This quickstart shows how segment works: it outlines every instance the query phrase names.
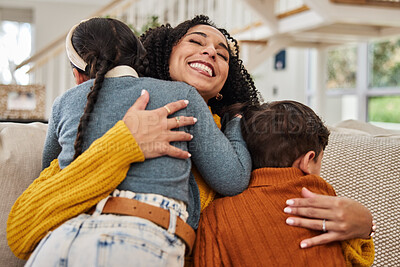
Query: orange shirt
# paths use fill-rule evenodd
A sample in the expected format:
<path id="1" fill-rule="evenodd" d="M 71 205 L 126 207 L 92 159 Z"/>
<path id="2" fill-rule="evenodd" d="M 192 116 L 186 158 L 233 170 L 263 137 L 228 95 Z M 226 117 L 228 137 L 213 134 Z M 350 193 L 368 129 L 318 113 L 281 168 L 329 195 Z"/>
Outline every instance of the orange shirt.
<path id="1" fill-rule="evenodd" d="M 301 240 L 318 235 L 320 231 L 309 230 L 304 228 L 288 226 L 285 221 L 288 216 L 283 211 L 287 199 L 301 196 L 301 188 L 306 187 L 316 193 L 328 195 L 335 195 L 334 189 L 320 177 L 313 175 L 304 175 L 300 169 L 294 168 L 264 168 L 253 171 L 249 188 L 242 193 L 236 196 L 217 199 L 203 211 L 198 230 L 194 254 L 194 266 L 325 266 L 345 266 L 344 256 L 339 242 L 303 249 L 299 246 Z"/>

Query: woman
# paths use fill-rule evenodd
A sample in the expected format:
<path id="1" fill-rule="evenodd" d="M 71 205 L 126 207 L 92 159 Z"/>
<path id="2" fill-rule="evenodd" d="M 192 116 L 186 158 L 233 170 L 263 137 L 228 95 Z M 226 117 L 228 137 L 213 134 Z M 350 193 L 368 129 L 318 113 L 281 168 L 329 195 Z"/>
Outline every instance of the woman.
<path id="1" fill-rule="evenodd" d="M 195 138 L 187 142 L 178 142 L 177 146 L 189 151 L 193 157 L 185 160 L 162 157 L 131 166 L 125 178 L 110 197 L 96 205 L 96 212 L 101 213 L 95 216 L 81 215 L 70 220 L 59 227 L 48 237 L 41 249 L 31 256 L 34 265 L 43 266 L 52 262 L 57 262 L 62 252 L 57 253 L 56 244 L 71 242 L 69 261 L 73 259 L 74 251 L 80 251 L 79 245 L 84 245 L 87 249 L 85 257 L 87 266 L 94 265 L 90 258 L 90 248 L 96 248 L 97 240 L 104 235 L 127 242 L 134 239 L 134 245 L 125 245 L 124 249 L 128 252 L 128 258 L 139 259 L 147 265 L 179 265 L 179 259 L 184 260 L 185 248 L 190 252 L 196 234 L 186 222 L 191 161 L 196 164 L 209 185 L 215 190 L 224 195 L 234 195 L 241 192 L 247 187 L 250 176 L 251 160 L 245 144 L 241 137 L 239 118 L 234 118 L 229 122 L 224 135 L 217 127 L 207 106 L 194 87 L 182 82 L 176 82 L 137 76 L 146 76 L 148 64 L 143 46 L 128 26 L 119 20 L 108 18 L 92 18 L 78 24 L 71 29 L 66 40 L 67 53 L 73 67 L 75 77 L 83 76 L 82 80 L 93 78 L 70 89 L 56 99 L 53 106 L 43 153 L 43 166 L 47 167 L 56 157 L 61 169 L 65 168 L 91 144 L 120 120 L 131 105 L 132 99 L 138 98 L 144 87 L 152 95 L 152 101 L 148 106 L 149 110 L 162 107 L 172 101 L 184 98 L 191 104 L 175 118 L 178 125 L 182 115 L 197 117 L 202 117 L 194 126 L 182 128 L 191 133 Z M 222 48 L 218 51 L 222 58 L 209 63 L 218 77 L 225 78 L 221 73 L 227 72 L 229 51 Z M 173 231 L 174 223 L 159 228 L 157 214 L 169 213 L 177 216 L 177 231 Z M 137 243 L 164 251 L 162 259 L 145 252 Z M 118 259 L 125 259 L 117 245 L 111 245 L 106 249 L 114 256 L 113 250 L 118 250 Z M 79 226 L 80 230 L 73 238 L 69 239 L 72 225 Z M 128 204 L 137 206 L 138 213 L 131 213 Z M 219 39 L 226 48 L 228 46 L 221 33 Z M 180 227 L 190 230 L 188 235 Z M 154 215 L 146 214 L 149 209 Z M 78 252 L 77 258 L 82 262 Z M 78 184 L 76 190 L 83 185 Z M 49 255 L 57 255 L 53 259 Z M 107 260 L 114 262 L 112 257 Z"/>
<path id="2" fill-rule="evenodd" d="M 9 245 L 17 256 L 27 259 L 39 240 L 43 238 L 48 231 L 53 229 L 68 219 L 88 210 L 93 205 L 110 194 L 123 179 L 131 163 L 158 156 L 167 155 L 185 158 L 188 154 L 169 145 L 171 141 L 188 140 L 189 136 L 182 133 L 171 133 L 170 129 L 174 127 L 164 109 L 149 111 L 137 110 L 145 108 L 149 96 L 145 94 L 137 102 L 124 118 L 125 125 L 113 128 L 66 168 L 60 171 L 57 161 L 53 162 L 16 202 L 9 216 L 7 231 Z M 160 59 L 155 61 L 150 58 L 150 67 L 154 69 L 153 73 L 162 73 L 203 89 L 197 89 L 214 111 L 222 115 L 222 107 L 237 102 L 252 101 L 257 104 L 257 92 L 251 79 L 239 60 L 237 47 L 230 53 L 229 70 L 225 80 L 221 78 L 215 69 L 210 71 L 202 61 L 190 61 L 196 54 L 186 55 L 186 49 L 182 49 L 186 43 L 184 38 L 193 45 L 193 51 L 197 53 L 196 57 L 205 56 L 212 61 L 220 58 L 217 52 L 221 42 L 209 42 L 208 37 L 195 30 L 196 26 L 216 29 L 203 15 L 172 28 L 168 25 L 156 28 L 141 38 L 149 54 Z M 372 218 L 370 212 L 360 204 L 349 199 L 320 196 L 305 191 L 303 199 L 296 199 L 288 203 L 293 215 L 309 216 L 314 219 L 292 218 L 293 225 L 320 230 L 324 219 L 328 220 L 326 224 L 327 233 L 310 240 L 305 240 L 309 246 L 340 240 L 355 238 L 367 238 L 370 232 Z M 71 193 L 71 188 L 64 187 L 46 191 L 53 186 L 59 178 L 75 180 L 84 179 L 91 181 L 84 194 Z M 197 185 L 192 185 L 193 200 L 199 205 L 201 196 L 203 207 L 215 196 L 200 179 L 196 179 L 201 190 L 199 198 Z M 115 150 L 110 151 L 100 148 L 111 147 L 117 148 L 123 146 L 130 151 L 143 150 L 143 155 L 138 159 L 134 157 L 125 157 L 120 160 L 121 151 Z M 163 127 L 159 124 L 143 129 L 136 126 L 146 122 L 150 118 L 162 121 Z M 172 113 L 185 106 L 182 102 L 167 105 Z M 180 72 L 183 77 L 173 75 L 173 64 L 181 67 Z M 109 141 L 112 135 L 127 136 L 125 140 Z M 187 37 L 202 36 L 204 43 Z M 93 192 L 93 186 L 99 183 L 102 185 L 100 190 Z M 219 104 L 217 97 L 221 90 L 223 104 Z M 229 40 L 233 40 L 225 31 L 221 31 Z M 193 214 L 193 220 L 198 221 L 199 214 Z M 169 77 L 158 76 L 152 75 L 158 78 L 169 79 Z M 191 124 L 190 120 L 185 120 L 185 124 Z M 128 133 L 133 135 L 128 139 Z M 42 195 L 46 196 L 45 202 Z"/>
<path id="3" fill-rule="evenodd" d="M 211 108 L 213 112 L 217 114 L 225 121 L 224 108 L 235 103 L 249 102 L 253 104 L 259 104 L 258 93 L 250 76 L 239 58 L 239 48 L 236 40 L 229 35 L 224 29 L 218 29 L 230 42 L 231 47 L 235 48 L 229 62 L 229 72 L 227 80 L 219 93 L 224 97 L 218 101 L 216 88 L 195 80 L 197 76 L 190 71 L 190 58 L 185 57 L 191 54 L 189 45 L 192 28 L 197 25 L 210 25 L 208 18 L 204 16 L 198 16 L 191 20 L 184 22 L 173 28 L 169 25 L 161 26 L 150 30 L 140 37 L 147 51 L 151 69 L 151 76 L 159 79 L 184 81 L 196 87 L 199 92 Z M 367 208 L 355 201 L 345 198 L 321 196 L 304 189 L 303 194 L 304 199 L 294 199 L 287 202 L 288 208 L 284 211 L 289 214 L 303 216 L 309 218 L 289 217 L 287 221 L 288 225 L 318 230 L 322 229 L 323 221 L 325 218 L 327 232 L 311 239 L 303 240 L 301 246 L 305 248 L 340 240 L 345 240 L 353 238 L 369 238 L 372 228 L 372 217 Z M 197 175 L 196 180 L 200 187 L 200 194 L 202 196 L 201 211 L 210 203 L 215 195 Z M 198 47 L 203 47 L 200 42 Z M 218 124 L 219 118 L 215 120 Z"/>
<path id="4" fill-rule="evenodd" d="M 199 45 L 192 41 L 199 42 L 204 42 L 208 44 L 206 50 L 199 56 L 192 55 L 191 58 L 197 57 L 193 67 L 200 75 L 197 75 L 193 80 L 201 87 L 202 83 L 206 83 L 208 87 L 212 86 L 216 93 L 221 90 L 228 77 L 229 63 L 231 56 L 230 48 L 223 34 L 213 27 L 204 25 L 198 25 L 198 27 L 193 27 L 193 34 L 188 41 L 190 43 L 197 48 Z M 200 212 L 200 206 L 199 195 L 196 183 L 193 181 L 191 189 L 192 196 L 190 199 L 193 203 L 188 206 L 194 210 L 192 217 L 191 215 L 192 221 L 188 220 L 188 223 L 196 229 Z M 17 220 L 12 215 L 21 215 L 13 211 L 20 207 L 20 203 L 23 201 L 23 197 L 15 204 L 14 209 L 11 213 L 9 222 Z M 217 174 L 225 170 L 223 169 L 213 168 L 211 171 Z M 33 189 L 34 186 L 27 191 L 34 192 L 40 191 L 43 188 Z M 42 197 L 40 202 L 49 205 L 49 203 Z M 107 183 L 105 178 L 100 180 L 99 184 Z M 94 201 L 93 199 L 87 199 L 85 204 Z M 68 196 L 69 199 L 76 197 L 76 194 L 71 194 L 74 196 Z M 60 202 L 57 201 L 50 206 L 58 205 Z M 59 185 L 55 185 L 51 188 L 59 188 Z M 27 234 L 31 234 L 35 232 L 34 229 Z M 41 215 L 49 211 L 50 210 L 46 209 Z M 86 181 L 92 181 L 92 179 L 88 179 L 86 175 Z M 98 186 L 97 186 L 91 190 L 98 190 Z M 58 223 L 61 223 L 65 220 L 61 219 Z M 199 121 L 206 119 L 204 118 L 199 118 Z M 213 179 L 208 182 L 213 184 Z M 9 247 L 14 247 L 12 242 Z M 242 75 L 239 71 L 236 75 Z M 65 181 L 65 177 L 59 180 Z M 238 70 L 243 69 L 243 67 L 239 67 Z M 24 215 L 22 219 L 28 218 Z M 80 76 L 75 72 L 76 77 Z M 202 34 L 197 34 L 200 30 Z M 86 190 L 82 190 L 90 195 Z M 63 197 L 64 201 L 68 197 Z M 37 219 L 31 219 L 37 222 Z M 71 166 L 67 166 L 66 170 Z M 119 179 L 117 183 L 121 183 Z M 74 191 L 74 188 L 69 189 Z M 191 214 L 190 209 L 188 214 Z M 32 248 L 35 244 L 33 242 Z M 233 186 L 236 182 L 232 184 Z"/>

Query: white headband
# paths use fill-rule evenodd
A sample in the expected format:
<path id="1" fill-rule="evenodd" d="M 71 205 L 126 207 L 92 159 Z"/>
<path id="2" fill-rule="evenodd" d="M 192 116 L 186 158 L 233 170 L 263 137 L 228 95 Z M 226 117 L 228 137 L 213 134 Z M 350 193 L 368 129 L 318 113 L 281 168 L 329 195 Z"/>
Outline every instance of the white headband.
<path id="1" fill-rule="evenodd" d="M 74 48 L 72 44 L 72 36 L 74 31 L 76 27 L 80 25 L 80 23 L 87 21 L 88 20 L 84 20 L 79 23 L 75 25 L 72 27 L 67 35 L 66 40 L 66 49 L 67 55 L 71 63 L 78 68 L 84 71 L 87 65 L 87 64 L 78 54 Z"/>

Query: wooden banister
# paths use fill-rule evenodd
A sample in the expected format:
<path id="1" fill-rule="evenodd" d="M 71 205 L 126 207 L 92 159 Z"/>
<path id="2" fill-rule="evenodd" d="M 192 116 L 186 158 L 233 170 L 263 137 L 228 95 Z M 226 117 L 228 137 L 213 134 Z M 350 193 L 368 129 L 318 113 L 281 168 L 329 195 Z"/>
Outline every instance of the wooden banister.
<path id="1" fill-rule="evenodd" d="M 259 27 L 263 25 L 263 22 L 261 21 L 257 21 L 255 22 L 238 29 L 234 29 L 229 32 L 231 33 L 229 34 L 234 35 L 245 32 L 251 29 Z"/>
<path id="2" fill-rule="evenodd" d="M 291 10 L 288 11 L 283 13 L 277 14 L 277 18 L 280 19 L 282 19 L 299 13 L 310 10 L 308 6 L 304 5 L 302 5 L 302 6 L 295 9 Z"/>
<path id="3" fill-rule="evenodd" d="M 278 14 L 275 16 L 279 19 L 282 19 L 289 16 L 293 15 L 310 10 L 309 6 L 303 5 L 302 6 L 286 12 Z M 230 30 L 232 31 L 229 32 L 233 35 L 239 34 L 252 29 L 255 28 L 259 27 L 263 25 L 263 22 L 261 21 L 256 21 L 242 28 Z"/>
<path id="4" fill-rule="evenodd" d="M 25 60 L 23 62 L 16 66 L 15 70 L 16 70 L 32 62 L 34 62 L 45 56 L 51 51 L 55 49 L 64 44 L 66 36 L 67 36 L 68 32 L 67 32 L 43 48 L 32 56 Z M 102 16 L 108 12 L 113 8 L 125 0 L 113 0 L 113 1 L 99 9 L 93 14 L 89 17 L 93 17 Z M 133 0 L 131 4 L 134 2 Z"/>
<path id="5" fill-rule="evenodd" d="M 331 0 L 331 2 L 341 4 L 363 5 L 381 6 L 392 7 L 400 7 L 400 0 Z"/>

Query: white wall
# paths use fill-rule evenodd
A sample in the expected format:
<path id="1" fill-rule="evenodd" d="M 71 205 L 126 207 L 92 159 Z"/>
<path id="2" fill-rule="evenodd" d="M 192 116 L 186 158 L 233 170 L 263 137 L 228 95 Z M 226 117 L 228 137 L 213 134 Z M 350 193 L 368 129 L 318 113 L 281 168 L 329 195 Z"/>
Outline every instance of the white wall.
<path id="1" fill-rule="evenodd" d="M 94 3 L 88 4 L 83 0 L 79 3 L 54 1 L 50 2 L 46 1 L 33 1 L 15 0 L 11 1 L 7 0 L 0 0 L 0 7 L 19 8 L 29 8 L 33 10 L 34 29 L 33 44 L 34 51 L 38 51 L 67 32 L 69 28 L 83 19 L 89 16 L 103 5 L 105 1 L 99 1 L 99 3 Z"/>
<path id="2" fill-rule="evenodd" d="M 0 0 L 0 8 L 27 8 L 32 9 L 33 13 L 32 42 L 32 55 L 44 48 L 51 43 L 64 35 L 74 25 L 93 14 L 109 1 L 107 0 L 86 1 L 41 0 L 32 0 L 28 1 L 22 0 L 18 0 L 8 1 Z M 51 112 L 51 108 L 54 100 L 58 95 L 62 94 L 66 83 L 68 83 L 68 87 L 74 86 L 72 79 L 72 72 L 68 67 L 69 65 L 64 52 L 58 56 L 58 60 L 46 67 L 46 71 L 50 72 L 49 78 L 46 78 L 46 101 L 45 116 L 47 119 Z M 60 75 L 60 73 L 65 73 L 65 75 Z"/>
<path id="3" fill-rule="evenodd" d="M 257 88 L 263 96 L 265 102 L 279 100 L 294 100 L 310 106 L 328 125 L 333 125 L 345 119 L 357 119 L 357 99 L 353 96 L 331 96 L 327 97 L 325 93 L 325 80 L 324 69 L 319 65 L 323 62 L 317 57 L 326 55 L 325 53 L 312 48 L 311 50 L 298 48 L 288 48 L 286 51 L 286 69 L 278 71 L 274 69 L 274 57 L 269 58 L 257 68 L 251 72 Z M 307 89 L 313 93 L 308 103 L 307 99 Z M 317 97 L 322 97 L 322 99 L 317 99 Z M 309 80 L 307 85 L 307 76 Z"/>
<path id="4" fill-rule="evenodd" d="M 269 58 L 251 73 L 255 81 L 256 86 L 262 95 L 265 102 L 277 100 L 295 100 L 306 104 L 306 49 L 288 48 L 286 51 L 286 69 L 278 71 L 274 69 L 274 57 Z"/>

